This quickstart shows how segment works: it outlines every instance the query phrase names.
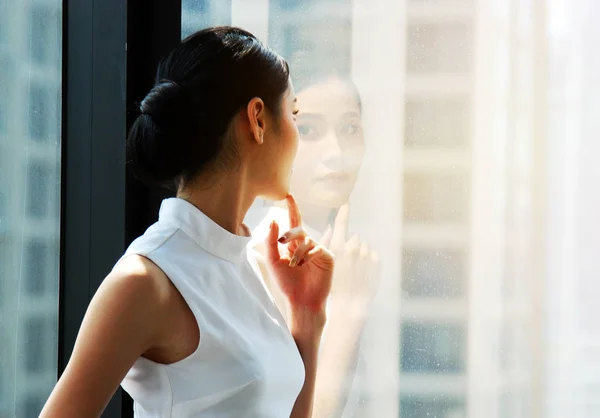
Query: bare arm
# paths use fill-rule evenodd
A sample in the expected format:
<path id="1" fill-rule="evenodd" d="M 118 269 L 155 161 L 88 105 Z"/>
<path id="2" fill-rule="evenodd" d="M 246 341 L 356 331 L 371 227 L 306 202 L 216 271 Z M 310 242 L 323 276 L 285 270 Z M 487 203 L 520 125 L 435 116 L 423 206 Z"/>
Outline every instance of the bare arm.
<path id="1" fill-rule="evenodd" d="M 124 266 L 108 275 L 91 301 L 80 329 L 70 361 L 55 387 L 41 413 L 41 418 L 80 418 L 99 417 L 126 374 L 138 357 L 153 346 L 165 321 L 164 308 L 167 290 L 163 283 L 157 279 L 159 269 L 149 261 L 137 256 L 133 256 L 123 261 Z"/>
<path id="2" fill-rule="evenodd" d="M 317 370 L 319 347 L 322 333 L 325 323 L 325 312 L 313 312 L 307 309 L 297 309 L 290 314 L 290 329 L 296 343 L 304 364 L 305 370 L 305 380 L 301 391 L 296 400 L 290 418 L 311 418 L 312 414 L 315 394 L 315 386 L 317 374 Z"/>
<path id="3" fill-rule="evenodd" d="M 353 316 L 353 312 L 359 311 L 352 308 L 350 304 L 334 304 L 328 316 L 328 323 L 322 344 L 316 382 L 314 409 L 313 418 L 328 418 L 333 417 L 335 412 L 342 406 L 346 405 L 349 394 L 346 385 L 356 371 L 356 358 L 358 354 L 359 342 L 364 326 L 363 316 Z"/>

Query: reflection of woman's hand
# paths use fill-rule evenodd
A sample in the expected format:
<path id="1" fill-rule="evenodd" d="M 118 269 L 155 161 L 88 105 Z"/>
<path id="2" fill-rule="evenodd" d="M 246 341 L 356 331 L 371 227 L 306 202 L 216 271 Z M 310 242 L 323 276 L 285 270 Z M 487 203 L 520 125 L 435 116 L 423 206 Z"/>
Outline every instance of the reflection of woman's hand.
<path id="1" fill-rule="evenodd" d="M 380 263 L 377 253 L 369 248 L 365 242 L 361 242 L 356 233 L 346 241 L 349 215 L 349 205 L 345 204 L 339 209 L 333 228 L 328 228 L 321 241 L 322 245 L 330 249 L 336 258 L 336 264 L 331 293 L 332 299 L 337 300 L 342 305 L 351 306 L 355 309 L 354 314 L 364 314 L 372 300 L 376 289 L 379 275 Z"/>
<path id="2" fill-rule="evenodd" d="M 329 418 L 333 416 L 339 416 L 347 402 L 349 395 L 348 384 L 354 379 L 355 369 L 355 360 L 358 353 L 358 345 L 377 284 L 379 272 L 379 261 L 376 253 L 370 250 L 366 243 L 361 243 L 357 234 L 346 240 L 348 226 L 349 206 L 346 204 L 341 207 L 332 228 L 328 228 L 320 242 L 335 254 L 335 268 L 330 299 L 328 328 L 325 333 L 317 379 L 313 418 Z"/>

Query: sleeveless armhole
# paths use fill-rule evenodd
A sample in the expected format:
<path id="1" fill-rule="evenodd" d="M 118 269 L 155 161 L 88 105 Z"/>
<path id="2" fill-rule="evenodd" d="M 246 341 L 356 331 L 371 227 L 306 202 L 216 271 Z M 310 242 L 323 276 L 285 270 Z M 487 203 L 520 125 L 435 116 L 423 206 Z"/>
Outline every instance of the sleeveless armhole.
<path id="1" fill-rule="evenodd" d="M 159 363 L 142 356 L 140 356 L 140 359 L 157 365 L 168 366 L 178 365 L 192 357 L 196 356 L 201 349 L 202 341 L 202 325 L 203 319 L 197 310 L 190 304 L 188 299 L 185 295 L 185 290 L 178 285 L 177 280 L 173 280 L 167 270 L 162 266 L 168 266 L 168 263 L 161 263 L 160 257 L 155 253 L 159 249 L 179 232 L 183 232 L 178 228 L 174 228 L 172 232 L 164 237 L 161 241 L 158 241 L 156 245 L 153 245 L 151 250 L 136 249 L 135 242 L 117 262 L 113 270 L 126 258 L 130 256 L 135 255 L 142 257 L 149 261 L 161 271 L 180 295 L 193 315 L 199 332 L 199 338 L 197 346 L 191 354 L 178 361 L 170 363 Z"/>

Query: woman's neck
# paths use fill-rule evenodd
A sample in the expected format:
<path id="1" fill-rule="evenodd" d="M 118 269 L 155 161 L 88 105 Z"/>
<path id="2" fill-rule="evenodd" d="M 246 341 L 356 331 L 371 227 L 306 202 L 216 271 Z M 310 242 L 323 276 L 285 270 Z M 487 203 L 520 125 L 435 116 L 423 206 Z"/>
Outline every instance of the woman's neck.
<path id="1" fill-rule="evenodd" d="M 184 199 L 191 203 L 224 229 L 236 235 L 248 236 L 250 231 L 243 223 L 246 214 L 256 197 L 249 189 L 246 177 L 241 171 L 214 174 L 211 178 L 199 178 L 189 182 L 177 192 L 177 197 Z"/>

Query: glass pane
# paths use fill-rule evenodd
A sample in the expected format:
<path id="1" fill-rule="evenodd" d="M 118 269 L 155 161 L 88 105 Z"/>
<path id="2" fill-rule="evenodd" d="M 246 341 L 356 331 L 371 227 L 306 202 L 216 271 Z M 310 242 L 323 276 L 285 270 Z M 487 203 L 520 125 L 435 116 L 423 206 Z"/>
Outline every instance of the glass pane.
<path id="1" fill-rule="evenodd" d="M 402 288 L 406 296 L 416 298 L 420 297 L 437 298 L 455 298 L 459 296 L 463 296 L 467 272 L 467 259 L 464 251 L 452 250 L 435 250 L 411 249 L 405 248 L 403 252 L 403 274 Z"/>
<path id="2" fill-rule="evenodd" d="M 182 0 L 182 38 L 186 37 L 192 33 L 206 27 L 221 25 L 231 25 L 231 0 Z"/>
<path id="3" fill-rule="evenodd" d="M 407 61 L 407 72 L 414 74 L 465 73 L 469 72 L 472 53 L 472 38 L 470 25 L 459 22 L 453 23 L 421 24 L 410 24 L 408 28 Z"/>
<path id="4" fill-rule="evenodd" d="M 404 219 L 408 222 L 439 222 L 462 223 L 467 221 L 468 215 L 469 193 L 469 176 L 452 171 L 447 174 L 432 170 L 430 172 L 418 173 L 406 173 L 404 180 L 405 205 L 404 210 Z"/>
<path id="5" fill-rule="evenodd" d="M 320 373 L 341 377 L 342 389 L 322 386 L 316 397 L 314 417 L 451 418 L 600 417 L 600 387 L 598 381 L 600 358 L 599 296 L 600 204 L 597 181 L 600 176 L 598 129 L 600 57 L 595 51 L 600 40 L 600 8 L 589 0 L 516 0 L 491 2 L 464 0 L 252 0 L 210 1 L 184 0 L 183 35 L 208 25 L 235 24 L 256 33 L 289 62 L 298 104 L 299 147 L 290 186 L 303 211 L 306 228 L 318 238 L 348 202 L 351 210 L 345 240 L 357 235 L 381 260 L 365 269 L 338 247 L 338 259 L 351 266 L 333 289 L 328 332 L 342 357 L 354 360 L 336 369 L 320 363 Z M 269 219 L 282 219 L 280 205 L 257 200 L 246 220 L 258 237 Z"/>
<path id="6" fill-rule="evenodd" d="M 46 0 L 31 2 L 8 1 L 0 5 L 0 353 L 0 417 L 36 417 L 56 382 L 57 373 L 59 257 L 60 169 L 61 60 L 62 1 Z"/>
<path id="7" fill-rule="evenodd" d="M 402 396 L 400 408 L 402 416 L 413 418 L 462 418 L 466 416 L 464 401 L 459 399 L 442 397 L 410 396 Z"/>
<path id="8" fill-rule="evenodd" d="M 465 368 L 466 338 L 463 325 L 451 324 L 405 323 L 402 327 L 401 337 L 402 341 L 401 364 L 402 371 L 409 373 L 434 373 L 438 374 L 457 373 L 463 373 Z"/>
<path id="9" fill-rule="evenodd" d="M 405 146 L 409 149 L 441 149 L 466 147 L 468 143 L 470 126 L 469 110 L 467 97 L 443 99 L 411 99 L 406 102 L 405 113 Z"/>

